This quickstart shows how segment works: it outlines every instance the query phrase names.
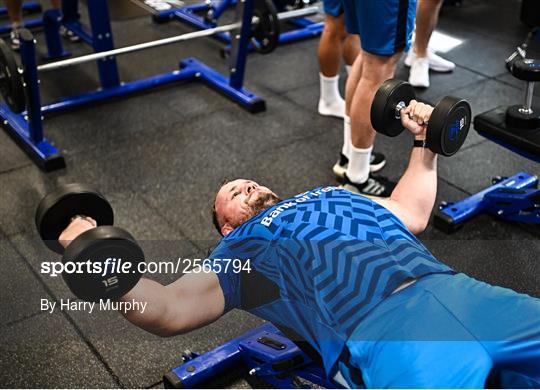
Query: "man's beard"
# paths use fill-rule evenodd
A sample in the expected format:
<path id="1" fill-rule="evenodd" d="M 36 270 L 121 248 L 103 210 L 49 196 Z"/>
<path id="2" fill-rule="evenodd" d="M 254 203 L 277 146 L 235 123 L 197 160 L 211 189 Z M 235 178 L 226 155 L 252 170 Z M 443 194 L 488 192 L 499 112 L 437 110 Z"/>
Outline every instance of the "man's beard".
<path id="1" fill-rule="evenodd" d="M 237 226 L 239 226 L 243 223 L 270 207 L 282 201 L 282 199 L 272 193 L 262 193 L 250 206 L 250 208 L 247 213 L 239 222 Z"/>

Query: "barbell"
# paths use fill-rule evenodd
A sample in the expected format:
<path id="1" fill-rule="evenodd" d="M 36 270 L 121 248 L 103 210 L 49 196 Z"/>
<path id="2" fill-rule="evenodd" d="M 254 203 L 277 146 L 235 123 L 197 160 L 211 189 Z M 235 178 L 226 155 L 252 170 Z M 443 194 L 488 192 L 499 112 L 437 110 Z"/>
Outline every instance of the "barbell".
<path id="1" fill-rule="evenodd" d="M 277 13 L 272 0 L 254 0 L 253 16 L 251 24 L 251 34 L 250 39 L 255 49 L 263 54 L 268 54 L 275 49 L 279 41 L 279 21 L 317 14 L 319 7 L 310 7 Z M 68 59 L 44 64 L 37 66 L 37 70 L 41 72 L 53 70 L 115 56 L 134 52 L 198 38 L 205 37 L 220 33 L 233 31 L 242 27 L 242 21 L 233 23 L 156 40 Z M 24 111 L 26 104 L 22 75 L 23 71 L 18 68 L 13 51 L 4 41 L 0 40 L 0 93 L 11 110 L 18 113 Z M 20 32 L 23 39 L 32 39 L 31 33 L 23 28 Z"/>

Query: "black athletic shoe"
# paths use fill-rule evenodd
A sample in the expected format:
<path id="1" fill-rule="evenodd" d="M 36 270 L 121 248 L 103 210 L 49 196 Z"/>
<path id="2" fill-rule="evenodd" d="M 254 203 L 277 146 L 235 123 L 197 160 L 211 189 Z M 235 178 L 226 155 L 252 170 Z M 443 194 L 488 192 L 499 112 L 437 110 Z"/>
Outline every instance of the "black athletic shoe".
<path id="1" fill-rule="evenodd" d="M 386 163 L 386 159 L 384 155 L 384 154 L 377 152 L 373 152 L 371 153 L 370 166 L 370 172 L 374 173 L 379 171 L 384 167 Z"/>
<path id="2" fill-rule="evenodd" d="M 382 197 L 389 197 L 397 184 L 382 176 L 379 176 L 370 174 L 366 182 L 362 183 L 353 183 L 345 174 L 341 188 L 342 188 L 358 194 L 369 196 Z"/>
<path id="3" fill-rule="evenodd" d="M 386 159 L 383 153 L 373 152 L 371 153 L 370 168 L 370 172 L 374 173 L 379 171 L 384 167 L 386 163 Z M 340 152 L 340 157 L 333 167 L 333 172 L 339 179 L 343 179 L 347 170 L 348 164 L 348 158 Z"/>

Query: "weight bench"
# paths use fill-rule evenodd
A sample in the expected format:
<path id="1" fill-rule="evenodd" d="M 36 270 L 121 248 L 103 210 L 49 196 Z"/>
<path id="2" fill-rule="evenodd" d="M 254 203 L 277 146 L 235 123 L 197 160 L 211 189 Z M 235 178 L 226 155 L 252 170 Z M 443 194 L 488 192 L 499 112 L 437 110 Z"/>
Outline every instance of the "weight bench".
<path id="1" fill-rule="evenodd" d="M 229 374 L 237 370 L 248 372 L 249 376 L 263 382 L 263 387 L 286 388 L 308 388 L 312 385 L 328 388 L 341 388 L 340 385 L 328 379 L 321 365 L 317 364 L 307 353 L 302 350 L 271 323 L 266 323 L 210 351 L 200 355 L 189 351 L 185 352 L 182 356 L 183 363 L 173 368 L 164 375 L 163 379 L 165 388 L 198 388 L 206 386 L 217 377 Z"/>
<path id="2" fill-rule="evenodd" d="M 434 223 L 436 227 L 449 233 L 455 231 L 467 220 L 481 213 L 488 213 L 498 218 L 513 221 L 540 224 L 540 189 L 538 189 L 538 177 L 525 172 L 521 172 L 508 178 L 495 178 L 491 187 L 455 203 L 442 203 L 435 215 Z M 514 77 L 527 82 L 524 104 L 507 107 L 501 106 L 474 117 L 474 128 L 482 136 L 526 158 L 540 163 L 540 107 L 533 107 L 534 83 L 540 80 L 540 60 L 524 59 L 519 59 L 512 64 L 511 71 Z"/>

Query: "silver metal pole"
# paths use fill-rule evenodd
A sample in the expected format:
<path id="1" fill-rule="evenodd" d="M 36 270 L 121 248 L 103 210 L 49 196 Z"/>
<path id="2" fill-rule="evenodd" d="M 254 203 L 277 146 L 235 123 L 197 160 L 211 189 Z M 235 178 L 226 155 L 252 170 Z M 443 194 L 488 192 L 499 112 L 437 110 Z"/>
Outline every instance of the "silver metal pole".
<path id="1" fill-rule="evenodd" d="M 217 33 L 231 31 L 240 28 L 242 24 L 240 21 L 230 24 L 184 34 L 162 39 L 134 45 L 116 49 L 86 55 L 41 65 L 37 67 L 38 71 L 45 71 L 58 69 L 78 64 L 94 61 L 99 59 L 128 53 L 188 40 L 213 35 Z M 318 13 L 318 7 L 309 7 L 296 10 L 278 13 L 278 20 L 284 20 L 302 16 L 308 16 Z M 253 18 L 252 24 L 258 23 L 257 18 Z"/>
<path id="2" fill-rule="evenodd" d="M 527 85 L 525 95 L 525 103 L 523 107 L 518 110 L 523 114 L 529 115 L 533 113 L 532 107 L 532 103 L 534 92 L 534 82 L 527 82 Z"/>

